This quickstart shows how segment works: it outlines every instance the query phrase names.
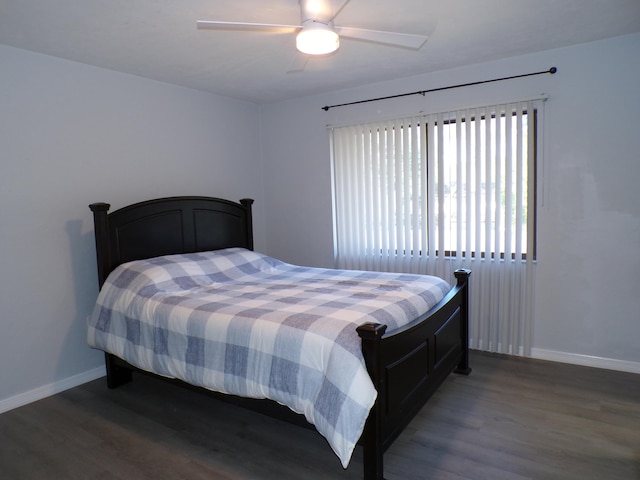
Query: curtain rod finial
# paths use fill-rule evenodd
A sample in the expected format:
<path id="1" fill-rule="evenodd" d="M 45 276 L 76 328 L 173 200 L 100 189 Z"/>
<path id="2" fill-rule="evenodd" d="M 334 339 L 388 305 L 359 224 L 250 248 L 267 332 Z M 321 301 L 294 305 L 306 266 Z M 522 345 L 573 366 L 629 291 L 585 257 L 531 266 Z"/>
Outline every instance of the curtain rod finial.
<path id="1" fill-rule="evenodd" d="M 555 74 L 557 72 L 557 68 L 556 67 L 552 67 L 549 69 L 549 73 L 551 74 Z"/>

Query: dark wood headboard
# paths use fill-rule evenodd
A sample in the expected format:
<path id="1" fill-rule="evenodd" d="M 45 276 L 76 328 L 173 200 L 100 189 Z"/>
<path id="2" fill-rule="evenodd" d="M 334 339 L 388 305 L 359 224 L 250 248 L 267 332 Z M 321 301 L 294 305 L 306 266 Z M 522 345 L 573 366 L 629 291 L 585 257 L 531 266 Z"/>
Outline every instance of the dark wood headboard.
<path id="1" fill-rule="evenodd" d="M 138 203 L 108 213 L 110 205 L 106 203 L 94 203 L 89 206 L 94 215 L 95 234 L 99 284 L 100 288 L 111 271 L 120 264 L 133 260 L 148 258 L 163 255 L 213 250 L 234 247 L 253 249 L 252 215 L 251 208 L 253 199 L 242 199 L 239 203 L 212 197 L 186 196 L 161 198 Z"/>

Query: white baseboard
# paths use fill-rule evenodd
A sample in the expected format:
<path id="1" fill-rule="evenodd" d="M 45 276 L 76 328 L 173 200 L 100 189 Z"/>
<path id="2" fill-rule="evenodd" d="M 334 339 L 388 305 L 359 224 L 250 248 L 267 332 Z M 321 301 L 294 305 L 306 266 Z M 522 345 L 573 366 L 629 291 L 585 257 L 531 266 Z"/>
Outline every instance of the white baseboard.
<path id="1" fill-rule="evenodd" d="M 640 362 L 629 361 L 571 353 L 535 348 L 533 348 L 531 354 L 532 358 L 591 367 L 607 369 L 631 373 L 640 374 Z"/>
<path id="2" fill-rule="evenodd" d="M 0 414 L 58 393 L 105 376 L 105 367 L 102 366 L 61 380 L 50 384 L 39 387 L 34 389 L 0 401 Z"/>
<path id="3" fill-rule="evenodd" d="M 0 414 L 58 393 L 105 376 L 105 368 L 102 366 L 23 393 L 0 401 Z M 533 348 L 531 354 L 532 358 L 591 367 L 607 369 L 631 373 L 640 374 L 640 362 L 636 362 L 557 351 Z"/>

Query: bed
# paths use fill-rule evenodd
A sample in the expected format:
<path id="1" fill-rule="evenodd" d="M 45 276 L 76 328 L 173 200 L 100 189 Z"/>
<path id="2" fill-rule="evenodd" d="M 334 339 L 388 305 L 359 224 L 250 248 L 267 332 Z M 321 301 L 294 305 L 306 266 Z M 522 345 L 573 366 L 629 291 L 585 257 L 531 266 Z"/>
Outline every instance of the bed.
<path id="1" fill-rule="evenodd" d="M 469 374 L 468 339 L 468 270 L 455 271 L 456 285 L 450 286 L 423 276 L 315 269 L 291 265 L 253 251 L 252 199 L 235 202 L 218 198 L 189 196 L 156 199 L 137 203 L 109 213 L 110 204 L 96 203 L 89 205 L 94 215 L 96 249 L 100 295 L 89 327 L 88 344 L 105 352 L 108 388 L 115 388 L 132 380 L 132 371 L 140 371 L 203 390 L 227 400 L 300 425 L 316 428 L 327 440 L 346 468 L 355 442 L 363 446 L 364 480 L 383 480 L 383 454 L 451 372 Z M 312 357 L 313 348 L 308 343 L 295 354 L 304 359 L 294 362 L 286 355 L 268 350 L 282 344 L 290 351 L 297 334 L 305 343 L 310 338 L 322 338 L 319 357 Z M 269 385 L 265 388 L 256 377 L 245 378 L 248 370 L 261 372 L 265 361 L 247 360 L 237 352 L 259 351 L 275 366 L 266 373 Z M 336 364 L 349 375 L 348 380 L 340 379 L 335 371 L 323 371 L 324 379 L 308 366 L 320 363 Z M 233 372 L 204 365 L 202 358 L 225 357 Z M 298 275 L 306 286 L 304 299 L 290 289 L 292 275 Z M 167 351 L 182 348 L 188 366 L 167 357 Z M 305 394 L 289 391 L 307 377 L 317 379 L 317 392 L 313 383 L 301 387 Z M 295 365 L 295 374 L 273 373 L 276 364 Z M 321 320 L 340 324 L 339 333 L 326 334 Z M 239 339 L 239 330 L 248 331 L 246 345 Z M 396 324 L 389 311 L 407 318 Z M 235 319 L 240 313 L 251 321 L 244 324 Z M 388 297 L 391 302 L 385 311 L 379 304 Z M 176 325 L 177 309 L 186 320 Z M 298 333 L 302 324 L 316 331 Z M 284 328 L 276 316 L 286 313 Z M 343 427 L 345 417 L 355 424 Z M 142 345 L 142 338 L 148 338 L 151 346 Z"/>

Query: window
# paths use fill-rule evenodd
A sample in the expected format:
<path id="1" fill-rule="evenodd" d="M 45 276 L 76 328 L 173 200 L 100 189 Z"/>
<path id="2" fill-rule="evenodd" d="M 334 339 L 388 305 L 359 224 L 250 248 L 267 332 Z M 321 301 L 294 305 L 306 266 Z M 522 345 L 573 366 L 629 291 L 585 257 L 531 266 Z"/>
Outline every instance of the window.
<path id="1" fill-rule="evenodd" d="M 336 241 L 336 255 L 344 259 L 369 258 L 373 262 L 390 257 L 441 257 L 535 259 L 535 189 L 537 109 L 533 104 L 526 103 L 423 116 L 373 124 L 335 128 L 333 132 L 333 145 Z"/>
<path id="2" fill-rule="evenodd" d="M 530 355 L 536 249 L 536 182 L 538 131 L 541 121 L 542 101 L 526 101 L 516 103 L 419 116 L 383 122 L 331 128 L 334 199 L 334 232 L 336 263 L 341 268 L 433 274 L 451 280 L 456 267 L 472 269 L 470 346 L 477 349 L 512 354 Z"/>
<path id="3" fill-rule="evenodd" d="M 446 120 L 427 129 L 434 137 L 434 151 L 439 153 L 439 143 L 442 142 L 442 162 L 434 162 L 435 189 L 442 180 L 443 190 L 442 195 L 444 232 L 443 255 L 448 256 L 482 256 L 499 254 L 503 259 L 506 251 L 514 259 L 516 254 L 525 259 L 529 249 L 535 260 L 535 220 L 532 224 L 534 244 L 528 249 L 528 216 L 535 218 L 535 200 L 529 208 L 529 189 L 535 194 L 535 148 L 531 149 L 534 155 L 529 156 L 529 120 L 533 122 L 531 146 L 535 146 L 536 109 L 530 113 L 526 110 L 517 112 L 503 112 L 497 115 Z M 441 223 L 437 217 L 433 223 L 437 228 Z M 439 178 L 438 169 L 443 169 L 442 179 Z"/>

